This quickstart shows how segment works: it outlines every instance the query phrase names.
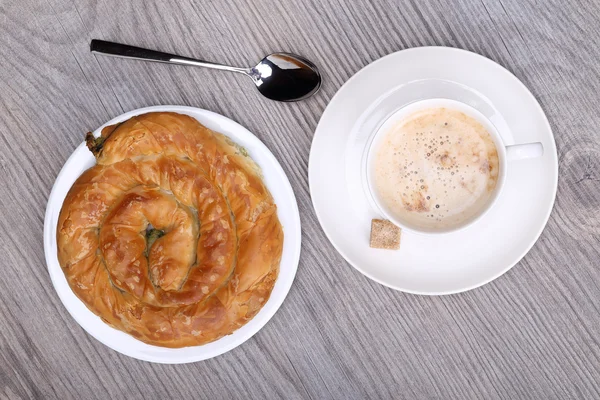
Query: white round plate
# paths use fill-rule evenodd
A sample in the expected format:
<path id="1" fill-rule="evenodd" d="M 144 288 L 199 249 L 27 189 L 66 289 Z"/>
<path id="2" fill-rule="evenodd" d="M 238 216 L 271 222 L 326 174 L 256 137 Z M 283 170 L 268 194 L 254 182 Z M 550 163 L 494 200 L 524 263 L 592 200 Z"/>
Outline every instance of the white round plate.
<path id="1" fill-rule="evenodd" d="M 506 69 L 484 57 L 464 50 L 442 47 L 422 47 L 397 52 L 382 58 L 365 67 L 345 83 L 328 105 L 317 127 L 311 149 L 309 165 L 309 181 L 312 199 L 319 221 L 332 244 L 352 266 L 370 278 L 389 287 L 411 293 L 434 295 L 457 293 L 478 287 L 498 277 L 515 265 L 531 248 L 541 233 L 549 217 L 557 191 L 558 163 L 553 134 L 546 117 L 537 101 L 524 85 Z M 367 195 L 365 165 L 366 149 L 378 127 L 395 111 L 412 102 L 430 98 L 448 98 L 466 103 L 490 119 L 499 131 L 505 145 L 520 143 L 542 142 L 545 154 L 539 158 L 508 163 L 506 183 L 496 203 L 479 221 L 461 231 L 433 236 L 403 231 L 400 250 L 396 251 L 369 248 L 370 223 L 372 219 L 381 217 Z"/>
<path id="2" fill-rule="evenodd" d="M 209 128 L 226 135 L 239 144 L 246 148 L 249 154 L 262 169 L 265 183 L 273 196 L 278 208 L 278 215 L 284 230 L 284 243 L 279 275 L 269 299 L 257 315 L 245 325 L 231 334 L 207 345 L 174 349 L 148 345 L 123 332 L 110 327 L 88 309 L 74 294 L 68 284 L 57 258 L 56 230 L 59 213 L 67 193 L 77 178 L 86 170 L 95 165 L 95 159 L 83 143 L 77 147 L 63 167 L 57 178 L 50 195 L 47 206 L 44 227 L 44 243 L 46 260 L 53 284 L 62 302 L 72 316 L 88 333 L 107 346 L 123 354 L 142 360 L 160 363 L 185 363 L 199 361 L 211 358 L 231 350 L 250 338 L 264 326 L 280 307 L 289 291 L 296 273 L 300 254 L 301 234 L 299 213 L 295 197 L 289 181 L 277 160 L 262 142 L 246 129 L 237 123 L 221 115 L 209 111 L 191 107 L 179 106 L 154 106 L 131 111 L 115 118 L 96 130 L 94 134 L 99 135 L 102 128 L 124 121 L 134 116 L 150 112 L 167 111 L 190 115 Z"/>

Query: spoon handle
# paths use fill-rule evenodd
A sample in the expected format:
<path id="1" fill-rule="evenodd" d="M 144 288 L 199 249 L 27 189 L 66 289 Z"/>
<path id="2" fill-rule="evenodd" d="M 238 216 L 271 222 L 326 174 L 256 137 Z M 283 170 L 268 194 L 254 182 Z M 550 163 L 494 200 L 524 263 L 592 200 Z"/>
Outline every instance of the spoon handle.
<path id="1" fill-rule="evenodd" d="M 90 50 L 92 53 L 123 58 L 182 65 L 203 67 L 207 68 L 223 70 L 248 74 L 249 70 L 244 68 L 240 68 L 223 65 L 205 61 L 163 52 L 102 40 L 93 39 L 90 44 Z"/>

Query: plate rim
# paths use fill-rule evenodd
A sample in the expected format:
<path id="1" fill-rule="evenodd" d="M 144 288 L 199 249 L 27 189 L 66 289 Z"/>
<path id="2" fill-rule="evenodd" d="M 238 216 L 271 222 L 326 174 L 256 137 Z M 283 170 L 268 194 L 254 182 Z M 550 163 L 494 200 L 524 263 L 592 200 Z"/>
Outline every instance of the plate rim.
<path id="1" fill-rule="evenodd" d="M 344 259 L 351 266 L 369 279 L 389 288 L 414 295 L 437 296 L 456 294 L 466 292 L 483 286 L 497 279 L 518 264 L 531 249 L 540 237 L 547 224 L 555 203 L 558 185 L 558 177 L 559 173 L 557 149 L 553 131 L 546 114 L 537 99 L 519 78 L 506 68 L 494 61 L 480 54 L 463 49 L 446 46 L 420 46 L 400 50 L 386 55 L 371 62 L 352 75 L 336 92 L 327 105 L 320 118 L 314 133 L 310 149 L 308 168 L 308 177 L 310 197 L 317 219 L 329 242 Z M 530 242 L 514 263 L 510 264 L 489 278 L 478 283 L 465 286 L 454 290 L 438 291 L 422 291 L 409 289 L 383 281 L 366 271 L 350 259 L 342 248 L 331 239 L 332 233 L 323 223 L 323 217 L 317 206 L 313 193 L 316 176 L 314 156 L 318 136 L 322 136 L 324 121 L 332 111 L 332 105 L 338 101 L 354 80 L 376 66 L 401 53 L 420 52 L 423 51 L 444 51 L 460 53 L 477 58 L 503 73 L 509 74 L 533 101 L 537 110 L 543 117 L 543 122 L 551 137 L 552 148 L 544 151 L 551 150 L 557 160 L 555 164 L 555 179 L 553 180 L 552 197 L 542 223 L 540 227 Z M 384 95 L 385 91 L 380 94 L 378 98 Z"/>
<path id="2" fill-rule="evenodd" d="M 68 313 L 86 333 L 110 349 L 126 356 L 143 361 L 162 364 L 183 364 L 206 360 L 226 353 L 241 345 L 261 330 L 272 318 L 281 307 L 290 291 L 296 276 L 300 258 L 302 237 L 301 230 L 301 221 L 296 197 L 292 186 L 279 161 L 267 146 L 255 135 L 244 126 L 228 117 L 212 111 L 196 107 L 181 105 L 157 105 L 134 109 L 116 116 L 93 131 L 94 135 L 99 133 L 104 127 L 122 122 L 134 116 L 154 112 L 176 112 L 183 113 L 197 120 L 193 113 L 202 113 L 212 119 L 226 121 L 234 126 L 261 150 L 261 158 L 266 157 L 275 167 L 274 173 L 281 179 L 282 187 L 290 201 L 292 226 L 287 229 L 293 231 L 293 237 L 298 238 L 290 247 L 291 259 L 288 273 L 289 277 L 286 285 L 282 287 L 281 295 L 277 298 L 270 296 L 265 304 L 258 313 L 249 322 L 259 317 L 261 311 L 266 310 L 254 329 L 246 333 L 242 333 L 234 342 L 217 349 L 207 355 L 170 360 L 168 356 L 158 358 L 136 353 L 127 349 L 113 347 L 105 338 L 82 323 L 83 316 L 73 310 L 72 306 L 62 291 L 58 289 L 57 274 L 52 269 L 52 263 L 56 263 L 62 274 L 62 269 L 57 258 L 52 256 L 50 247 L 57 247 L 56 242 L 52 242 L 53 235 L 51 230 L 56 228 L 52 222 L 52 207 L 57 201 L 58 183 L 67 173 L 67 167 L 86 146 L 85 140 L 76 147 L 65 161 L 56 177 L 48 196 L 44 218 L 43 239 L 45 260 L 54 290 Z M 165 353 L 185 349 L 201 348 L 206 345 L 171 348 L 149 345 L 127 334 L 131 338 L 145 346 L 159 349 Z M 88 312 L 109 328 L 125 334 L 105 323 L 95 314 L 73 293 L 69 285 L 68 287 L 75 299 L 83 305 Z M 215 344 L 225 338 L 229 338 L 247 324 L 230 334 L 208 344 Z M 270 302 L 272 307 L 265 309 Z M 58 207 L 62 208 L 64 199 Z M 259 162 L 255 159 L 256 163 L 262 168 Z"/>

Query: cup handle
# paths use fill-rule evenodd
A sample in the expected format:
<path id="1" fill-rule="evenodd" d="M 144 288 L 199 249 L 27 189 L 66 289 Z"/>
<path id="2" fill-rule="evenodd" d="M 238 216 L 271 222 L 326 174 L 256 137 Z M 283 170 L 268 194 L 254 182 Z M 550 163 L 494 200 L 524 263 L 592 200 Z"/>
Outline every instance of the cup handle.
<path id="1" fill-rule="evenodd" d="M 506 146 L 506 157 L 507 161 L 511 161 L 525 159 L 541 157 L 544 153 L 544 149 L 542 143 L 538 142 L 533 143 L 521 144 Z"/>

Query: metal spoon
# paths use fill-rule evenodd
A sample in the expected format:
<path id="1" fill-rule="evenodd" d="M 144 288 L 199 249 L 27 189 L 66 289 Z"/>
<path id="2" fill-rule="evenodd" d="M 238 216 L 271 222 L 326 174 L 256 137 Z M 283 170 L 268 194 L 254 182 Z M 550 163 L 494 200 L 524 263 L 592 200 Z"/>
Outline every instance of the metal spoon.
<path id="1" fill-rule="evenodd" d="M 238 68 L 157 51 L 111 42 L 93 39 L 90 45 L 90 49 L 93 53 L 125 58 L 192 66 L 197 66 L 241 73 L 251 77 L 261 94 L 272 100 L 288 102 L 301 100 L 309 97 L 317 92 L 321 85 L 321 77 L 316 66 L 301 56 L 287 53 L 273 53 L 262 59 L 255 67 L 247 68 Z"/>

